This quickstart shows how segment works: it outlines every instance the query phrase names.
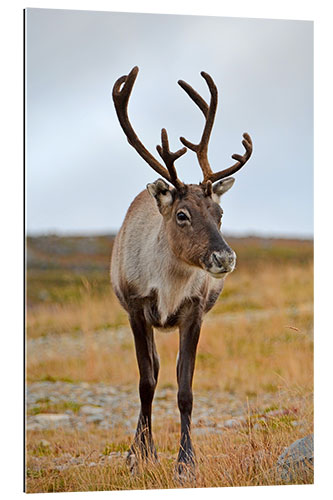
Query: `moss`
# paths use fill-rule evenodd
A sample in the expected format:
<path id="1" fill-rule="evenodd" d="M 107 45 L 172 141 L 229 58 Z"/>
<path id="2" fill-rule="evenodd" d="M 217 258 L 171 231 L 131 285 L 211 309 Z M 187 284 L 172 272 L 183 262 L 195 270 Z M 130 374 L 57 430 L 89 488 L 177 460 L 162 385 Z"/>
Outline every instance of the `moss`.
<path id="1" fill-rule="evenodd" d="M 73 401 L 62 401 L 57 403 L 51 402 L 46 398 L 43 400 L 38 400 L 39 405 L 34 406 L 28 411 L 28 415 L 36 415 L 42 413 L 62 413 L 68 410 L 72 411 L 74 413 L 78 413 L 82 405 Z"/>
<path id="2" fill-rule="evenodd" d="M 129 447 L 128 443 L 120 442 L 122 443 L 107 443 L 104 448 L 102 452 L 103 455 L 109 455 L 114 452 L 120 452 L 122 453 L 127 451 Z"/>

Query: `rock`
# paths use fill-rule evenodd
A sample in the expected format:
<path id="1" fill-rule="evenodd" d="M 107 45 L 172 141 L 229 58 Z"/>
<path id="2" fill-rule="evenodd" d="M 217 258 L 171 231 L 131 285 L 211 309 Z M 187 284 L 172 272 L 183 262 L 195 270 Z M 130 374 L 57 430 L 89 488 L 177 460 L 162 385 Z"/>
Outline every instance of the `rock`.
<path id="1" fill-rule="evenodd" d="M 103 409 L 104 408 L 90 405 L 85 405 L 80 408 L 79 414 L 82 415 L 86 416 L 86 422 L 89 423 L 99 423 L 103 421 L 104 419 Z"/>
<path id="2" fill-rule="evenodd" d="M 193 434 L 198 436 L 198 435 L 217 434 L 223 434 L 223 431 L 214 427 L 203 427 L 199 428 L 193 428 L 192 431 Z"/>
<path id="3" fill-rule="evenodd" d="M 230 419 L 224 422 L 224 427 L 227 428 L 238 428 L 245 424 L 246 420 L 244 417 L 239 417 L 241 418 L 234 419 Z"/>
<path id="4" fill-rule="evenodd" d="M 276 472 L 279 477 L 285 482 L 292 482 L 300 476 L 313 471 L 314 461 L 314 440 L 313 433 L 292 443 L 280 456 L 277 461 Z"/>
<path id="5" fill-rule="evenodd" d="M 44 439 L 42 439 L 38 444 L 39 446 L 43 448 L 47 448 L 50 447 L 51 443 L 48 441 Z"/>
<path id="6" fill-rule="evenodd" d="M 106 421 L 102 421 L 100 425 L 101 428 L 105 429 L 109 429 L 111 428 L 111 424 L 110 423 Z"/>
<path id="7" fill-rule="evenodd" d="M 102 413 L 98 413 L 94 415 L 91 415 L 87 416 L 86 421 L 88 423 L 98 423 L 103 421 L 104 419 L 104 415 Z"/>
<path id="8" fill-rule="evenodd" d="M 68 468 L 68 466 L 64 464 L 60 465 L 56 465 L 54 468 L 55 470 L 62 471 Z"/>
<path id="9" fill-rule="evenodd" d="M 77 465 L 82 464 L 82 459 L 76 457 L 72 457 L 69 461 L 70 464 L 73 465 Z"/>
<path id="10" fill-rule="evenodd" d="M 224 427 L 228 428 L 232 428 L 239 427 L 239 424 L 237 420 L 235 419 L 230 419 L 224 422 Z"/>
<path id="11" fill-rule="evenodd" d="M 59 427 L 68 426 L 71 424 L 71 418 L 69 415 L 65 414 L 53 414 L 49 413 L 51 414 L 39 414 L 34 417 L 35 423 L 39 424 L 42 428 L 55 428 Z"/>
<path id="12" fill-rule="evenodd" d="M 85 405 L 81 407 L 79 413 L 82 415 L 90 415 L 88 416 L 94 415 L 98 415 L 102 413 L 103 412 L 103 408 L 90 405 Z"/>

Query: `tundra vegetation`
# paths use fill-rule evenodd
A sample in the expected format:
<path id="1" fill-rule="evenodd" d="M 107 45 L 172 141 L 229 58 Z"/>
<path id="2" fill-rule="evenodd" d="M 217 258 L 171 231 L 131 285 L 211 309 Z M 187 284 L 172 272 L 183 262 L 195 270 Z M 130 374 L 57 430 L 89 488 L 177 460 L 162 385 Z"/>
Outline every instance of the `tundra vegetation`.
<path id="1" fill-rule="evenodd" d="M 109 283 L 109 261 L 113 240 L 111 236 L 88 238 L 47 236 L 27 239 L 27 309 L 26 320 L 27 352 L 26 371 L 27 385 L 26 490 L 30 492 L 113 490 L 155 488 L 210 487 L 281 484 L 274 468 L 278 457 L 292 442 L 313 431 L 313 241 L 251 238 L 226 238 L 238 257 L 236 270 L 228 277 L 222 294 L 204 322 L 199 342 L 194 378 L 193 441 L 196 453 L 197 481 L 180 484 L 174 477 L 180 430 L 176 401 L 177 387 L 175 363 L 178 349 L 178 334 L 157 332 L 156 339 L 161 365 L 154 406 L 154 439 L 159 458 L 159 464 L 141 463 L 136 475 L 132 475 L 124 459 L 131 444 L 140 405 L 137 392 L 138 378 L 134 345 L 126 314 L 118 303 Z M 46 415 L 68 416 L 72 424 L 53 426 L 34 423 Z M 313 474 L 294 476 L 293 483 L 312 483 Z M 101 419 L 83 412 L 90 400 L 90 408 L 103 411 Z M 81 395 L 89 394 L 88 403 Z M 111 404 L 103 406 L 108 396 Z"/>

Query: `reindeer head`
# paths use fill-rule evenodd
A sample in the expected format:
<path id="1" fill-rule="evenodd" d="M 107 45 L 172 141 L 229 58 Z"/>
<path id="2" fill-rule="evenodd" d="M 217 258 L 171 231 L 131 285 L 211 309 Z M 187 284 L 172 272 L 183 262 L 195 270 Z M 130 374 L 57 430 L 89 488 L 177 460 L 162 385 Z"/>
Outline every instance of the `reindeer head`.
<path id="1" fill-rule="evenodd" d="M 148 192 L 155 198 L 159 210 L 163 218 L 169 245 L 176 257 L 190 265 L 203 268 L 215 277 L 222 277 L 235 268 L 236 256 L 234 252 L 223 239 L 221 231 L 221 220 L 223 212 L 219 204 L 221 196 L 232 187 L 234 180 L 230 175 L 238 171 L 245 164 L 252 154 L 252 142 L 250 136 L 245 133 L 242 142 L 246 150 L 244 155 L 233 154 L 232 158 L 238 161 L 229 168 L 214 173 L 211 169 L 208 159 L 208 145 L 217 107 L 217 89 L 211 77 L 205 72 L 201 73 L 209 88 L 211 96 L 210 105 L 189 85 L 182 80 L 178 82 L 204 114 L 206 121 L 200 142 L 195 145 L 183 137 L 179 138 L 185 147 L 175 152 L 170 151 L 166 129 L 162 129 L 161 138 L 162 145 L 157 145 L 157 151 L 165 163 L 166 168 L 144 147 L 132 127 L 129 120 L 127 110 L 129 98 L 138 72 L 138 67 L 134 67 L 128 75 L 120 77 L 116 82 L 113 89 L 113 98 L 118 118 L 130 144 L 150 166 L 173 186 L 161 179 L 147 185 Z M 187 185 L 181 182 L 178 178 L 174 162 L 186 152 L 188 148 L 195 152 L 203 175 L 203 181 L 198 185 Z"/>

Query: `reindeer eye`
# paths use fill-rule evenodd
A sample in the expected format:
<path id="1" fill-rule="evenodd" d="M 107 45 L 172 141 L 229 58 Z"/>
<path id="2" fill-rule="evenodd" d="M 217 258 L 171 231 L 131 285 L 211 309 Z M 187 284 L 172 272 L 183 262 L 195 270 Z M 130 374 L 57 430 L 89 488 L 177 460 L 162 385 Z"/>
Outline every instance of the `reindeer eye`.
<path id="1" fill-rule="evenodd" d="M 189 220 L 188 216 L 182 211 L 179 211 L 177 214 L 177 220 L 181 222 L 188 220 Z"/>

